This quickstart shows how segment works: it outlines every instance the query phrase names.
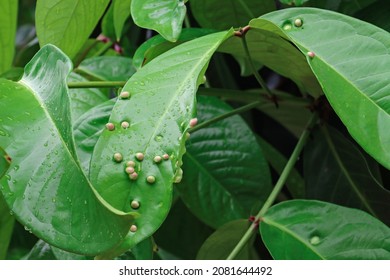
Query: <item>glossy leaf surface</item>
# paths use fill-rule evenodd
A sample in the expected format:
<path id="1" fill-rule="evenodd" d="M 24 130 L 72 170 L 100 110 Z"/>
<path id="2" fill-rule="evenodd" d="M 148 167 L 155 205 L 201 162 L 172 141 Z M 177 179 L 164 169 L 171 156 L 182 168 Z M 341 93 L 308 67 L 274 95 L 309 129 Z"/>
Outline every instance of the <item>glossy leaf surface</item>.
<path id="1" fill-rule="evenodd" d="M 136 69 L 138 69 L 152 60 L 159 55 L 180 44 L 194 39 L 214 32 L 214 30 L 194 28 L 186 28 L 182 30 L 182 31 L 177 41 L 175 42 L 170 42 L 165 39 L 161 35 L 157 35 L 151 38 L 145 42 L 138 48 L 133 57 L 133 64 Z"/>
<path id="2" fill-rule="evenodd" d="M 79 165 L 74 148 L 70 118 L 69 101 L 65 82 L 71 68 L 70 60 L 56 47 L 49 45 L 41 49 L 26 67 L 24 77 L 17 83 L 6 80 L 0 80 L 1 93 L 0 98 L 0 130 L 4 132 L 0 140 L 12 159 L 10 169 L 0 182 L 3 195 L 8 205 L 18 220 L 30 231 L 40 238 L 57 247 L 74 252 L 92 255 L 108 249 L 120 241 L 126 234 L 133 218 L 133 214 L 126 214 L 111 207 L 95 193 Z"/>
<path id="3" fill-rule="evenodd" d="M 189 2 L 192 13 L 199 25 L 206 28 L 211 28 L 221 30 L 227 29 L 231 27 L 240 28 L 238 27 L 243 27 L 252 19 L 272 11 L 276 10 L 275 1 L 271 0 L 254 1 L 252 0 L 193 0 Z"/>
<path id="4" fill-rule="evenodd" d="M 132 59 L 126 57 L 114 56 L 102 56 L 98 57 L 94 57 L 83 60 L 79 66 L 78 66 L 77 70 L 91 76 L 95 79 L 101 80 L 116 81 L 127 81 L 136 71 L 132 64 Z"/>
<path id="5" fill-rule="evenodd" d="M 298 85 L 303 92 L 306 92 L 315 97 L 317 97 L 323 94 L 320 86 L 301 52 L 290 43 L 278 34 L 278 28 L 265 21 L 258 19 L 254 19 L 248 24 L 251 28 L 245 35 L 249 51 L 250 51 L 252 60 L 257 64 L 261 64 L 266 66 L 283 76 L 291 79 Z M 220 51 L 234 55 L 241 63 L 242 68 L 248 67 L 248 58 L 244 50 L 242 43 L 242 39 L 238 37 L 232 37 L 221 46 Z M 241 71 L 246 72 L 245 69 Z"/>
<path id="6" fill-rule="evenodd" d="M 181 33 L 182 25 L 186 12 L 186 8 L 184 0 L 168 0 L 164 1 L 156 0 L 132 0 L 131 5 L 131 12 L 134 22 L 139 26 L 145 28 L 152 29 L 156 31 L 169 41 L 176 41 Z"/>
<path id="7" fill-rule="evenodd" d="M 353 259 L 372 260 L 390 260 L 390 229 L 385 225 L 365 212 L 324 202 L 305 200 L 294 200 L 280 203 L 270 208 L 260 224 L 260 231 L 263 241 L 275 260 L 303 260 L 326 259 L 349 260 Z"/>
<path id="8" fill-rule="evenodd" d="M 14 217 L 10 213 L 10 211 L 3 198 L 2 194 L 0 192 L 0 238 L 1 242 L 0 243 L 0 260 L 5 259 L 7 252 L 8 247 L 11 237 L 13 229 L 14 221 Z M 10 165 L 10 158 L 4 150 L 0 148 L 0 179 L 8 169 Z"/>
<path id="9" fill-rule="evenodd" d="M 90 163 L 92 156 L 93 150 L 97 142 L 102 131 L 102 127 L 108 122 L 112 109 L 115 103 L 115 100 L 109 100 L 97 106 L 92 108 L 79 117 L 77 121 L 74 124 L 74 137 L 76 145 L 76 150 L 82 167 L 86 174 L 89 174 Z"/>
<path id="10" fill-rule="evenodd" d="M 114 207 L 126 212 L 135 211 L 141 216 L 136 220 L 137 231 L 129 233 L 133 236 L 130 248 L 152 234 L 162 223 L 171 207 L 172 185 L 181 175 L 182 156 L 185 151 L 185 136 L 190 120 L 195 115 L 195 94 L 209 60 L 218 47 L 233 32 L 229 31 L 208 35 L 181 45 L 169 51 L 158 57 L 134 74 L 124 87 L 122 92 L 129 92 L 130 98 L 119 97 L 112 111 L 109 121 L 115 126 L 114 130 L 104 129 L 95 147 L 91 163 L 90 178 L 99 193 Z M 131 180 L 125 170 L 127 161 L 135 161 L 134 171 L 138 174 L 136 180 Z M 166 153 L 170 159 L 154 161 L 156 156 L 162 157 Z M 115 153 L 120 153 L 121 159 L 114 161 L 113 157 Z M 139 202 L 139 207 L 130 207 L 133 201 Z M 137 153 L 142 153 L 143 159 L 136 158 Z"/>
<path id="11" fill-rule="evenodd" d="M 222 226 L 213 233 L 205 242 L 200 249 L 197 256 L 197 260 L 225 260 L 248 229 L 249 224 L 248 220 L 241 219 L 232 221 Z M 251 242 L 248 242 L 235 259 L 246 260 L 252 259 Z"/>
<path id="12" fill-rule="evenodd" d="M 92 88 L 76 88 L 72 89 L 69 89 L 70 105 L 72 120 L 73 123 L 77 121 L 81 115 L 82 115 L 90 109 L 108 100 L 107 96 L 103 92 L 98 89 Z M 67 80 L 69 82 L 84 82 L 89 81 L 78 74 L 72 72 L 69 76 Z"/>
<path id="13" fill-rule="evenodd" d="M 359 149 L 339 132 L 331 127 L 324 127 L 313 132 L 313 138 L 305 148 L 304 159 L 304 168 L 307 190 L 307 198 L 312 199 L 317 199 L 364 210 L 389 225 L 390 221 L 389 212 L 388 208 L 390 204 L 390 192 L 383 187 L 373 175 L 370 169 L 375 163 L 372 159 L 366 158 Z"/>
<path id="14" fill-rule="evenodd" d="M 187 206 L 200 220 L 212 227 L 216 228 L 232 220 L 250 217 L 252 208 L 264 202 L 272 188 L 269 170 L 267 163 L 253 133 L 240 116 L 233 116 L 192 133 L 187 146 L 187 152 L 184 156 L 183 170 L 184 174 L 182 182 L 177 185 L 180 195 Z M 217 98 L 198 96 L 198 121 L 202 122 L 230 111 L 231 107 Z"/>
<path id="15" fill-rule="evenodd" d="M 306 8 L 301 9 L 289 9 L 278 12 L 271 13 L 263 17 L 271 24 L 275 24 L 284 35 L 296 45 L 305 55 L 309 50 L 316 55 L 313 59 L 307 60 L 320 83 L 331 105 L 347 128 L 354 139 L 373 157 L 384 166 L 390 170 L 390 97 L 389 93 L 390 85 L 387 81 L 390 79 L 390 71 L 388 66 L 390 62 L 389 48 L 390 44 L 390 34 L 380 28 L 350 17 L 328 11 Z M 293 22 L 298 18 L 302 20 L 302 26 L 296 27 Z"/>
<path id="16" fill-rule="evenodd" d="M 0 34 L 1 32 L 0 41 L 0 74 L 7 70 L 11 67 L 13 60 L 15 49 L 14 45 L 17 25 L 18 1 L 12 0 L 2 0 L 0 3 L 0 9 L 2 14 L 0 18 Z"/>
<path id="17" fill-rule="evenodd" d="M 117 41 L 119 41 L 121 37 L 124 25 L 126 21 L 130 15 L 131 11 L 131 1 L 133 0 L 113 0 L 112 4 L 113 6 L 113 23 Z"/>
<path id="18" fill-rule="evenodd" d="M 92 32 L 104 12 L 110 1 L 108 0 L 69 0 L 65 1 L 59 0 L 38 0 L 36 8 L 36 28 L 39 41 L 41 47 L 47 44 L 54 44 L 67 54 L 72 59 L 82 47 Z"/>

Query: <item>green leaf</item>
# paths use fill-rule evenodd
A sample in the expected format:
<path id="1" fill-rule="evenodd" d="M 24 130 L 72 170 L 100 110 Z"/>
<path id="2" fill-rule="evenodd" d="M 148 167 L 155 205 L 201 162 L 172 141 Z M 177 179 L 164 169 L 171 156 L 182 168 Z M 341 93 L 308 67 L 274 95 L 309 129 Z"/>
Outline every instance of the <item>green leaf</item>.
<path id="1" fill-rule="evenodd" d="M 272 188 L 268 165 L 265 159 L 253 133 L 241 117 L 233 116 L 192 133 L 191 137 L 187 146 L 187 152 L 184 156 L 184 174 L 182 182 L 177 185 L 180 195 L 185 203 L 192 213 L 209 226 L 216 228 L 230 221 L 242 218 L 248 218 L 251 214 L 252 209 L 265 201 Z M 216 98 L 199 96 L 198 113 L 199 123 L 231 111 L 231 107 Z"/>
<path id="2" fill-rule="evenodd" d="M 0 3 L 0 9 L 2 13 L 0 20 L 0 34 L 1 32 L 0 41 L 0 74 L 7 70 L 11 67 L 13 60 L 15 49 L 14 45 L 17 25 L 18 1 L 12 0 L 2 0 Z"/>
<path id="3" fill-rule="evenodd" d="M 156 0 L 133 0 L 131 3 L 131 13 L 135 24 L 141 27 L 154 30 L 161 34 L 166 39 L 173 42 L 177 40 L 181 32 L 183 20 L 186 14 L 186 8 L 184 0 L 168 0 L 164 1 Z"/>
<path id="4" fill-rule="evenodd" d="M 108 0 L 69 0 L 65 1 L 59 0 L 38 0 L 36 7 L 36 29 L 39 42 L 41 47 L 47 44 L 54 44 L 67 54 L 72 59 L 82 47 L 92 32 L 104 12 L 110 1 Z"/>
<path id="5" fill-rule="evenodd" d="M 137 69 L 148 63 L 153 59 L 163 53 L 176 46 L 180 44 L 211 33 L 215 32 L 214 30 L 194 28 L 186 28 L 182 30 L 182 31 L 177 41 L 175 42 L 170 42 L 165 39 L 161 35 L 157 35 L 148 40 L 141 45 L 136 51 L 133 57 L 133 66 Z"/>
<path id="6" fill-rule="evenodd" d="M 94 57 L 86 59 L 81 62 L 77 69 L 80 72 L 89 75 L 98 80 L 113 81 L 127 81 L 136 71 L 132 63 L 132 59 L 126 57 L 116 56 L 101 56 L 99 57 Z"/>
<path id="7" fill-rule="evenodd" d="M 41 49 L 26 67 L 24 76 L 19 83 L 6 80 L 0 80 L 1 93 L 0 98 L 0 130 L 4 132 L 0 140 L 12 159 L 10 168 L 6 175 L 0 180 L 2 193 L 8 205 L 25 228 L 48 243 L 62 249 L 78 253 L 93 255 L 110 248 L 122 240 L 128 231 L 129 225 L 137 213 L 124 213 L 109 206 L 94 190 L 79 165 L 74 147 L 67 89 L 65 81 L 71 69 L 71 61 L 58 49 L 50 44 Z"/>
<path id="8" fill-rule="evenodd" d="M 125 86 L 113 109 L 109 122 L 115 126 L 114 130 L 104 129 L 95 147 L 91 163 L 90 178 L 99 194 L 116 208 L 126 212 L 135 211 L 140 215 L 135 222 L 137 231 L 129 233 L 133 236 L 130 248 L 151 235 L 161 225 L 171 207 L 172 185 L 180 174 L 181 157 L 184 152 L 185 136 L 189 123 L 195 112 L 195 94 L 209 60 L 218 47 L 228 36 L 232 36 L 232 31 L 208 35 L 181 45 L 159 56 L 132 76 Z M 131 180 L 125 170 L 127 161 L 134 161 L 137 180 Z M 169 159 L 154 163 L 154 157 L 169 155 Z M 136 153 L 143 153 L 143 160 L 136 159 Z M 139 202 L 139 207 L 131 207 L 131 201 Z M 122 96 L 123 92 L 129 92 L 130 98 Z M 119 153 L 117 160 L 113 160 L 115 153 Z M 147 182 L 148 176 L 150 180 L 155 179 L 154 183 Z M 124 122 L 128 122 L 129 127 L 124 126 Z"/>
<path id="9" fill-rule="evenodd" d="M 113 4 L 111 4 L 108 9 L 103 18 L 101 22 L 101 26 L 102 34 L 103 35 L 113 41 L 115 41 L 116 37 L 116 35 L 113 23 L 114 19 L 113 8 Z"/>
<path id="10" fill-rule="evenodd" d="M 247 0 L 192 0 L 190 3 L 192 14 L 201 27 L 210 28 L 221 30 L 224 30 L 231 27 L 244 27 L 250 20 L 259 16 L 275 10 L 276 8 L 274 0 L 262 0 L 261 3 L 259 1 Z"/>
<path id="11" fill-rule="evenodd" d="M 323 94 L 322 90 L 302 53 L 289 42 L 280 36 L 280 30 L 269 22 L 261 19 L 254 19 L 249 23 L 250 29 L 245 36 L 252 59 L 255 63 L 264 65 L 283 76 L 289 78 L 295 82 L 304 93 L 308 93 L 314 97 L 317 97 Z M 244 67 L 249 62 L 244 62 L 248 59 L 242 44 L 242 38 L 235 36 L 224 43 L 219 51 L 228 53 L 233 55 L 238 59 L 242 59 L 241 66 Z"/>
<path id="12" fill-rule="evenodd" d="M 269 24 L 273 24 L 305 54 L 310 51 L 316 55 L 313 59 L 308 58 L 308 62 L 321 85 L 329 102 L 347 128 L 352 137 L 373 157 L 384 166 L 390 170 L 390 134 L 388 133 L 390 125 L 390 100 L 389 89 L 390 69 L 389 71 L 390 57 L 389 49 L 390 41 L 390 34 L 382 29 L 356 19 L 329 11 L 306 8 L 300 9 L 288 9 L 266 15 L 264 19 L 270 21 Z M 294 26 L 294 22 L 298 17 L 304 24 L 300 27 Z M 292 27 L 286 29 L 286 24 Z"/>
<path id="13" fill-rule="evenodd" d="M 288 161 L 283 154 L 282 154 L 275 148 L 269 143 L 260 137 L 257 137 L 257 140 L 261 147 L 264 155 L 267 160 L 272 168 L 276 171 L 279 176 L 282 172 Z M 298 198 L 305 198 L 305 183 L 302 177 L 297 170 L 293 168 L 290 173 L 286 181 L 286 185 L 293 198 L 297 199 Z"/>
<path id="14" fill-rule="evenodd" d="M 69 89 L 70 105 L 71 113 L 73 122 L 76 122 L 79 118 L 82 115 L 90 109 L 108 100 L 107 96 L 102 92 L 98 89 L 92 88 L 76 88 L 72 89 Z M 88 80 L 77 74 L 72 72 L 69 76 L 67 80 L 69 82 L 84 82 Z"/>
<path id="15" fill-rule="evenodd" d="M 74 137 L 76 145 L 77 153 L 80 160 L 80 163 L 85 173 L 85 174 L 89 174 L 90 163 L 92 156 L 93 150 L 97 142 L 102 131 L 102 127 L 108 122 L 112 109 L 115 103 L 115 100 L 109 100 L 97 106 L 92 108 L 79 117 L 77 121 L 74 124 Z"/>
<path id="16" fill-rule="evenodd" d="M 4 260 L 6 257 L 8 248 L 12 235 L 14 224 L 15 219 L 11 214 L 9 209 L 4 199 L 2 194 L 0 192 L 0 241 L 1 239 L 0 246 L 0 260 Z M 10 156 L 0 147 L 0 179 L 4 175 L 10 166 L 11 160 Z M 1 132 L 2 132 L 0 129 L 0 135 L 2 135 Z"/>
<path id="17" fill-rule="evenodd" d="M 274 259 L 281 260 L 344 259 L 390 260 L 390 229 L 385 225 L 365 212 L 319 201 L 301 200 L 286 201 L 271 207 L 260 223 L 260 233 L 265 244 Z"/>
<path id="18" fill-rule="evenodd" d="M 383 188 L 375 177 L 374 178 L 369 167 L 376 163 L 371 159 L 365 158 L 358 148 L 335 129 L 331 127 L 322 127 L 321 130 L 317 130 L 312 133 L 313 139 L 305 148 L 304 159 L 304 168 L 307 190 L 307 198 L 313 199 L 317 199 L 364 210 L 380 219 L 385 223 L 390 224 L 390 218 L 388 214 L 388 208 L 390 204 L 390 191 Z"/>
<path id="19" fill-rule="evenodd" d="M 241 219 L 237 220 L 231 221 L 226 224 L 222 226 L 211 235 L 205 242 L 200 249 L 197 256 L 197 260 L 225 260 L 248 229 L 249 224 L 248 220 Z M 235 259 L 242 260 L 247 260 L 252 259 L 252 242 L 248 242 Z"/>
<path id="20" fill-rule="evenodd" d="M 113 23 L 117 40 L 118 41 L 119 41 L 122 35 L 123 27 L 131 12 L 131 4 L 132 0 L 113 0 Z"/>
<path id="21" fill-rule="evenodd" d="M 39 240 L 34 246 L 31 250 L 23 259 L 30 260 L 87 260 L 92 258 L 88 257 L 68 252 L 62 250 L 52 246 L 42 240 Z"/>
<path id="22" fill-rule="evenodd" d="M 199 250 L 208 237 L 212 234 L 213 230 L 198 219 L 190 212 L 181 200 L 177 200 L 172 207 L 167 218 L 162 225 L 154 235 L 155 240 L 159 250 L 167 251 L 172 254 L 181 259 L 194 260 Z"/>

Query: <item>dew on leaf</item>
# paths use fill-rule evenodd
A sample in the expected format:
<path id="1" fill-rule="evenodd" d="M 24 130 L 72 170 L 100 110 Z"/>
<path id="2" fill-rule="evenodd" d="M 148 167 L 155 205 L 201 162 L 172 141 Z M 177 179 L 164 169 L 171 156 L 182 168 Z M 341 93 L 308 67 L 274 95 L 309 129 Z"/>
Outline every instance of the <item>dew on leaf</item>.
<path id="1" fill-rule="evenodd" d="M 319 237 L 317 236 L 313 236 L 312 238 L 311 236 L 309 243 L 310 241 L 310 244 L 314 245 L 318 245 L 320 242 L 321 241 Z"/>

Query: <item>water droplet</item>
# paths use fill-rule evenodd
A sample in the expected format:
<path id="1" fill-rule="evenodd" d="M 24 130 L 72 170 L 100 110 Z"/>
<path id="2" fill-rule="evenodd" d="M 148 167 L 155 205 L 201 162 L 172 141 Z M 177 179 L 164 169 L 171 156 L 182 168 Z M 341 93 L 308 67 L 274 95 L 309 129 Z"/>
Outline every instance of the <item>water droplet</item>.
<path id="1" fill-rule="evenodd" d="M 286 21 L 282 26 L 282 29 L 286 31 L 288 31 L 292 29 L 292 25 L 290 21 Z"/>
<path id="2" fill-rule="evenodd" d="M 144 158 L 144 154 L 140 152 L 138 152 L 138 154 L 137 152 L 135 156 L 137 160 L 142 161 Z"/>
<path id="3" fill-rule="evenodd" d="M 15 165 L 13 169 L 16 171 L 19 170 L 20 166 L 19 165 Z"/>
<path id="4" fill-rule="evenodd" d="M 121 127 L 125 129 L 129 128 L 130 126 L 129 122 L 125 121 L 124 120 L 121 124 Z"/>
<path id="5" fill-rule="evenodd" d="M 130 93 L 128 91 L 124 91 L 120 93 L 119 97 L 122 99 L 128 99 L 130 97 Z"/>
<path id="6" fill-rule="evenodd" d="M 104 126 L 106 126 L 107 130 L 112 131 L 115 129 L 115 125 L 112 123 L 108 123 Z"/>
<path id="7" fill-rule="evenodd" d="M 151 184 L 155 183 L 156 179 L 154 176 L 151 175 L 147 177 L 146 180 L 147 182 Z"/>
<path id="8" fill-rule="evenodd" d="M 304 24 L 303 23 L 302 19 L 298 18 L 296 20 L 295 18 L 294 25 L 296 27 L 300 27 Z"/>
<path id="9" fill-rule="evenodd" d="M 160 156 L 155 156 L 154 159 L 155 164 L 156 163 L 160 163 L 162 161 L 162 157 Z"/>
<path id="10" fill-rule="evenodd" d="M 0 131 L 0 136 L 7 136 L 7 133 L 5 131 L 1 130 Z"/>
<path id="11" fill-rule="evenodd" d="M 123 157 L 121 153 L 114 153 L 113 158 L 114 161 L 118 163 L 120 163 L 123 159 Z"/>
<path id="12" fill-rule="evenodd" d="M 140 203 L 138 201 L 134 200 L 131 202 L 131 207 L 134 209 L 138 209 L 140 207 Z"/>
<path id="13" fill-rule="evenodd" d="M 315 236 L 311 237 L 309 242 L 313 245 L 318 245 L 321 241 L 319 237 L 318 236 Z"/>
<path id="14" fill-rule="evenodd" d="M 131 233 L 132 232 L 136 232 L 137 230 L 137 226 L 136 225 L 132 225 L 130 228 Z"/>
<path id="15" fill-rule="evenodd" d="M 155 141 L 159 142 L 163 140 L 163 136 L 162 135 L 158 135 L 155 137 Z"/>
<path id="16" fill-rule="evenodd" d="M 125 170 L 125 171 L 127 174 L 131 174 L 135 172 L 135 171 L 134 167 L 127 167 Z"/>
<path id="17" fill-rule="evenodd" d="M 138 174 L 135 172 L 130 174 L 129 173 L 129 178 L 132 180 L 136 180 L 138 178 Z"/>

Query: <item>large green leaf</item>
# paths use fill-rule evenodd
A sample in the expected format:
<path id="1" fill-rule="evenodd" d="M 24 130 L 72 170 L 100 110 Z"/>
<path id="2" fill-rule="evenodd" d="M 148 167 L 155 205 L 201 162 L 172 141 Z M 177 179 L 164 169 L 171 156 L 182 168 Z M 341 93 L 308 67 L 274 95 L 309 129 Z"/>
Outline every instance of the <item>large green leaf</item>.
<path id="1" fill-rule="evenodd" d="M 275 26 L 284 37 L 291 41 L 305 54 L 310 51 L 316 56 L 307 60 L 320 83 L 330 103 L 355 140 L 373 157 L 390 170 L 390 135 L 389 131 L 390 123 L 390 85 L 388 81 L 390 77 L 390 70 L 388 66 L 390 62 L 390 34 L 382 29 L 356 19 L 333 12 L 317 9 L 303 8 L 301 9 L 288 9 L 278 12 L 271 13 L 263 17 L 262 21 Z M 296 19 L 299 19 L 302 25 L 295 26 Z"/>
<path id="2" fill-rule="evenodd" d="M 136 51 L 133 57 L 133 64 L 136 69 L 138 69 L 149 62 L 156 57 L 170 49 L 180 44 L 193 39 L 215 32 L 215 30 L 194 28 L 186 28 L 182 30 L 182 31 L 177 41 L 175 42 L 170 42 L 165 39 L 161 35 L 157 35 L 151 38 L 142 44 Z"/>
<path id="3" fill-rule="evenodd" d="M 237 115 L 223 120 L 192 133 L 191 137 L 187 146 L 187 152 L 184 156 L 183 179 L 177 187 L 183 200 L 192 213 L 209 226 L 216 228 L 232 220 L 249 217 L 253 208 L 264 202 L 271 190 L 271 180 L 268 166 L 254 135 L 242 118 Z M 216 98 L 199 96 L 198 113 L 198 118 L 200 122 L 204 121 L 230 111 L 230 106 Z"/>
<path id="4" fill-rule="evenodd" d="M 182 259 L 194 260 L 200 248 L 207 238 L 212 234 L 213 230 L 198 219 L 190 212 L 181 200 L 177 200 L 172 207 L 167 218 L 162 225 L 154 235 L 155 240 L 158 248 L 168 252 Z"/>
<path id="5" fill-rule="evenodd" d="M 36 8 L 36 28 L 39 41 L 41 47 L 49 43 L 55 45 L 63 50 L 69 57 L 73 58 L 82 47 L 92 32 L 104 12 L 110 1 L 108 0 L 69 0 L 65 1 L 59 0 L 38 0 Z"/>
<path id="6" fill-rule="evenodd" d="M 274 259 L 280 260 L 313 259 L 351 259 L 390 260 L 390 229 L 385 225 L 365 212 L 324 202 L 305 200 L 293 200 L 278 204 L 269 209 L 260 224 L 260 232 L 264 242 Z"/>
<path id="7" fill-rule="evenodd" d="M 131 9 L 131 1 L 133 0 L 113 0 L 113 23 L 117 40 L 118 41 L 120 40 L 122 33 L 123 27 L 131 12 L 130 7 Z"/>
<path id="8" fill-rule="evenodd" d="M 248 220 L 242 219 L 231 221 L 230 222 L 222 226 L 213 233 L 204 243 L 200 249 L 197 255 L 197 259 L 204 260 L 225 260 L 248 229 L 249 224 Z M 253 259 L 252 248 L 252 242 L 248 242 L 241 251 L 235 259 L 246 260 Z"/>
<path id="9" fill-rule="evenodd" d="M 13 60 L 15 49 L 14 45 L 17 25 L 18 1 L 12 0 L 2 0 L 0 3 L 0 9 L 2 14 L 0 18 L 0 34 L 1 32 L 0 41 L 0 74 L 7 70 L 11 67 Z"/>
<path id="10" fill-rule="evenodd" d="M 317 97 L 323 94 L 322 90 L 310 68 L 307 64 L 306 60 L 299 50 L 277 33 L 278 28 L 263 20 L 255 19 L 250 22 L 250 29 L 245 35 L 247 43 L 253 62 L 257 64 L 261 64 L 266 66 L 278 73 L 294 81 L 301 89 L 304 93 L 306 92 L 315 97 Z M 241 67 L 247 67 L 247 63 L 248 58 L 242 44 L 242 38 L 236 36 L 228 40 L 221 46 L 220 51 L 234 55 L 237 60 L 241 61 Z M 244 68 L 241 72 L 245 72 Z"/>
<path id="11" fill-rule="evenodd" d="M 350 207 L 359 208 L 368 212 L 390 225 L 390 218 L 388 209 L 390 205 L 390 192 L 381 186 L 377 179 L 373 175 L 369 167 L 376 163 L 371 159 L 364 157 L 357 147 L 337 131 L 331 127 L 324 127 L 320 130 L 316 130 L 313 134 L 313 140 L 309 142 L 305 148 L 304 159 L 304 168 L 307 192 L 307 198 L 312 199 L 318 199 Z"/>
<path id="12" fill-rule="evenodd" d="M 128 246 L 133 246 L 152 234 L 161 224 L 165 218 L 170 208 L 172 193 L 172 183 L 180 178 L 182 159 L 182 155 L 185 151 L 185 136 L 191 119 L 195 112 L 195 93 L 211 57 L 221 43 L 228 37 L 232 35 L 232 31 L 208 35 L 181 45 L 161 55 L 134 74 L 124 87 L 122 92 L 113 109 L 109 120 L 111 129 L 104 129 L 95 147 L 91 163 L 90 178 L 99 194 L 115 207 L 125 212 L 136 211 L 140 216 L 136 221 L 131 233 L 132 241 Z M 138 177 L 131 180 L 125 171 L 128 160 L 135 162 L 135 170 Z M 170 158 L 165 159 L 157 158 L 155 163 L 155 156 L 161 157 L 166 155 Z M 132 201 L 139 205 L 132 207 Z M 112 160 L 115 154 L 117 160 Z M 142 153 L 143 159 L 138 159 Z M 137 152 L 141 154 L 136 158 Z"/>
<path id="13" fill-rule="evenodd" d="M 49 44 L 41 49 L 26 67 L 24 76 L 19 83 L 0 79 L 0 130 L 4 132 L 0 136 L 0 142 L 12 158 L 11 166 L 4 178 L 0 180 L 2 193 L 8 205 L 20 222 L 30 231 L 50 244 L 69 251 L 93 255 L 110 248 L 122 240 L 127 233 L 131 222 L 136 213 L 124 213 L 109 206 L 94 190 L 79 165 L 74 148 L 66 83 L 66 78 L 71 68 L 71 61 L 57 48 Z"/>
<path id="14" fill-rule="evenodd" d="M 274 0 L 262 0 L 262 2 L 250 0 L 191 0 L 190 3 L 192 13 L 200 26 L 207 28 L 212 28 L 222 30 L 232 27 L 243 27 L 252 19 L 264 14 L 275 10 L 276 8 Z"/>
<path id="15" fill-rule="evenodd" d="M 181 33 L 182 25 L 186 12 L 185 0 L 168 0 L 164 1 L 156 0 L 132 0 L 131 5 L 131 13 L 135 24 L 141 27 L 155 30 L 159 33 L 166 39 L 170 41 L 176 41 Z"/>
<path id="16" fill-rule="evenodd" d="M 100 80 L 117 81 L 127 81 L 136 71 L 132 63 L 132 59 L 126 57 L 114 56 L 101 56 L 99 57 L 94 57 L 86 59 L 82 61 L 76 70 L 91 76 L 96 79 Z"/>
<path id="17" fill-rule="evenodd" d="M 12 234 L 14 222 L 14 217 L 10 213 L 10 211 L 5 202 L 1 193 L 0 194 L 0 241 L 1 239 L 0 246 L 0 260 L 5 259 L 7 252 L 8 247 Z M 10 165 L 11 159 L 1 147 L 0 150 L 0 179 L 8 169 Z"/>
<path id="18" fill-rule="evenodd" d="M 92 108 L 79 117 L 79 118 L 74 124 L 74 137 L 76 145 L 76 150 L 82 167 L 86 174 L 89 174 L 90 163 L 93 151 L 96 144 L 102 131 L 102 127 L 108 122 L 112 109 L 115 103 L 115 100 L 109 100 L 97 106 Z"/>
<path id="19" fill-rule="evenodd" d="M 69 90 L 70 102 L 70 106 L 72 118 L 72 122 L 76 122 L 79 118 L 82 115 L 90 109 L 108 100 L 108 98 L 103 92 L 98 89 L 94 88 L 75 88 Z M 67 80 L 69 82 L 84 82 L 89 81 L 78 74 L 72 72 L 69 76 Z"/>

